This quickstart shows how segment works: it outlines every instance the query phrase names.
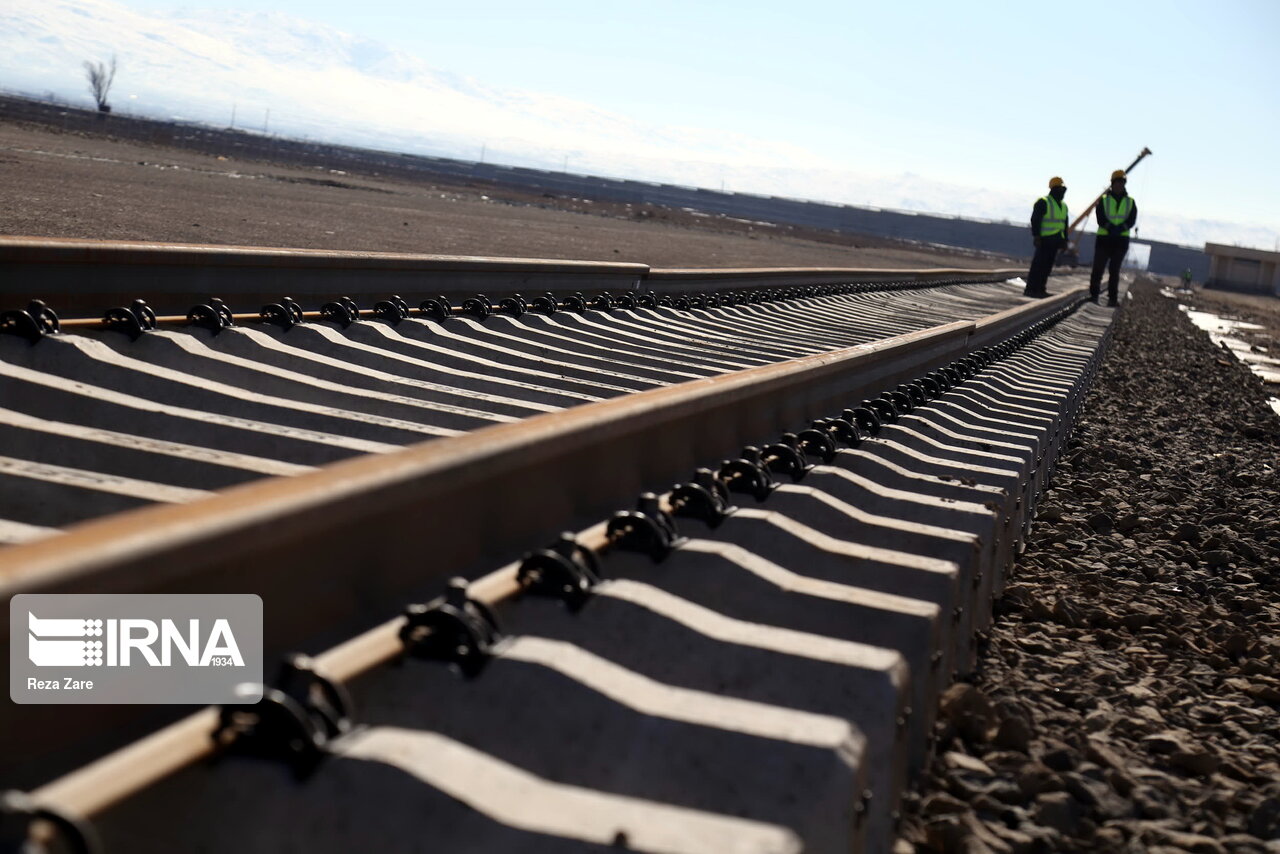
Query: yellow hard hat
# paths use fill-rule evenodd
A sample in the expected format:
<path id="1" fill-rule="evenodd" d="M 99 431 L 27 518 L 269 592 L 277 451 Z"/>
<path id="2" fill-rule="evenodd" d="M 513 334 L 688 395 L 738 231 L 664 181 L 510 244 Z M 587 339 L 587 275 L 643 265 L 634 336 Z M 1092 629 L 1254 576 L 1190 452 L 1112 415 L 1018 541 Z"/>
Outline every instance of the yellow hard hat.
<path id="1" fill-rule="evenodd" d="M 1064 186 L 1064 182 L 1062 178 L 1055 176 L 1049 180 L 1048 188 L 1052 189 L 1060 186 Z"/>
<path id="2" fill-rule="evenodd" d="M 1127 180 L 1125 170 L 1116 170 L 1111 173 L 1111 180 Z"/>

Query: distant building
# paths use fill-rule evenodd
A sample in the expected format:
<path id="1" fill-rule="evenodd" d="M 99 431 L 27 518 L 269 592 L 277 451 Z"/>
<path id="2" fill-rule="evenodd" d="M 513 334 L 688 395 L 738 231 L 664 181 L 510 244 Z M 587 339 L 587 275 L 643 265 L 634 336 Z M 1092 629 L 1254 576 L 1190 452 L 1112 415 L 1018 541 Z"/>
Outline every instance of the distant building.
<path id="1" fill-rule="evenodd" d="M 1204 251 L 1210 258 L 1210 268 L 1206 286 L 1280 296 L 1280 252 L 1260 250 L 1207 243 Z"/>
<path id="2" fill-rule="evenodd" d="M 1123 268 L 1138 271 L 1148 271 L 1151 257 L 1151 245 L 1135 241 L 1130 244 L 1129 249 L 1123 260 Z"/>

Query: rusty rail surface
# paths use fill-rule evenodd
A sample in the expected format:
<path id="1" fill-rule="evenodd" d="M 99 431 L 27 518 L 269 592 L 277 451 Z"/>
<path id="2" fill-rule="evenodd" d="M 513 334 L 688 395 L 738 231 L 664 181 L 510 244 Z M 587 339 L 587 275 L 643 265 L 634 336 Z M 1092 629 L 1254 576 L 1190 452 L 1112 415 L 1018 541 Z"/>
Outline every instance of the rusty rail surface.
<path id="1" fill-rule="evenodd" d="M 431 646 L 431 628 L 405 633 L 412 618 L 392 617 L 410 602 L 431 600 L 451 574 L 477 578 L 432 601 L 518 627 L 484 655 L 499 661 L 558 661 L 579 679 L 622 679 L 594 657 L 541 658 L 570 648 L 523 634 L 547 623 L 531 595 L 548 592 L 578 608 L 577 594 L 528 570 L 529 552 L 545 543 L 579 571 L 583 595 L 655 609 L 691 607 L 652 591 L 630 554 L 638 550 L 669 564 L 727 558 L 818 599 L 881 614 L 824 655 L 857 664 L 869 692 L 889 691 L 881 711 L 842 731 L 832 718 L 737 706 L 704 693 L 697 711 L 650 713 L 707 723 L 726 715 L 747 730 L 831 732 L 842 756 L 839 788 L 851 797 L 833 813 L 754 822 L 713 818 L 719 810 L 665 815 L 686 836 L 636 845 L 647 850 L 749 850 L 883 850 L 904 773 L 923 756 L 931 700 L 950 674 L 967 670 L 972 632 L 981 628 L 1107 337 L 1109 316 L 1080 306 L 1085 290 L 1076 284 L 1051 299 L 1018 303 L 986 315 L 675 381 L 470 430 L 392 451 L 351 457 L 287 477 L 261 478 L 188 503 L 157 504 L 72 525 L 59 535 L 0 550 L 0 585 L 7 592 L 257 592 L 265 601 L 268 667 L 299 667 L 325 684 L 364 686 L 384 665 Z M 137 809 L 183 809 L 191 774 L 218 776 L 227 734 L 218 710 L 208 708 L 176 721 L 147 709 L 7 706 L 0 717 L 7 752 L 28 780 L 33 767 L 81 768 L 32 790 L 25 803 L 68 818 L 99 818 L 111 839 L 137 820 Z M 819 329 L 856 304 L 814 292 L 766 312 L 753 307 L 616 310 L 605 306 L 598 316 L 619 319 L 612 334 L 637 336 L 631 322 L 675 322 L 680 337 L 737 323 L 804 339 L 804 319 L 815 312 Z M 856 571 L 857 583 L 806 579 L 806 564 L 769 563 L 769 537 L 753 546 L 759 529 L 839 532 L 791 504 L 817 501 L 851 514 L 847 533 L 867 567 L 901 566 L 883 579 Z M 647 839 L 633 802 L 598 804 L 628 829 L 619 836 L 546 817 L 535 820 L 433 780 L 501 825 L 576 843 Z M 652 285 L 718 281 L 735 290 L 761 282 L 811 287 L 849 281 L 850 271 L 646 271 Z M 661 531 L 691 513 L 690 483 L 704 488 L 742 539 L 719 542 L 709 529 L 655 548 L 647 518 Z M 324 752 L 351 758 L 381 756 L 391 732 L 374 726 L 369 735 L 342 735 Z M 770 649 L 826 643 L 801 618 L 800 633 L 750 622 Z M 574 793 L 532 782 L 529 797 L 557 804 Z M 830 497 L 856 484 L 873 516 Z M 667 703 L 662 689 L 612 688 Z M 331 759 L 317 774 L 348 773 L 348 760 Z M 611 515 L 649 491 L 637 513 Z M 863 791 L 875 793 L 874 810 L 857 805 Z M 962 287 L 945 291 L 963 304 L 973 300 Z M 748 619 L 788 625 L 782 613 Z M 878 541 L 851 532 L 879 525 Z M 288 655 L 302 649 L 315 657 L 300 664 Z M 346 323 L 388 318 L 362 312 Z M 938 552 L 910 557 L 926 541 Z M 729 493 L 752 495 L 729 508 Z M 86 765 L 89 757 L 138 739 Z M 894 312 L 890 294 L 876 311 Z M 607 558 L 604 581 L 593 569 Z M 651 809 L 668 797 L 646 796 Z"/>

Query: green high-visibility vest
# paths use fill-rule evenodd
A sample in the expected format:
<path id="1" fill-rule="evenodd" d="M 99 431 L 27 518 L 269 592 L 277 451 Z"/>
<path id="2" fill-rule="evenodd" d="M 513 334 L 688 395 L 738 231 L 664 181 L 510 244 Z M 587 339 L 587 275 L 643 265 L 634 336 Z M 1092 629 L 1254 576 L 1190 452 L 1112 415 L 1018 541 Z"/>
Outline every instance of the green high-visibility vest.
<path id="1" fill-rule="evenodd" d="M 1067 227 L 1068 214 L 1066 205 L 1055 199 L 1050 195 L 1046 195 L 1042 200 L 1046 202 L 1046 211 L 1040 227 L 1040 236 L 1045 237 L 1065 235 Z"/>
<path id="2" fill-rule="evenodd" d="M 1114 234 L 1129 237 L 1129 230 L 1117 231 L 1126 221 L 1133 210 L 1134 204 L 1132 197 L 1127 195 L 1118 200 L 1109 193 L 1105 193 L 1102 198 L 1102 204 L 1104 219 L 1113 227 L 1099 226 L 1097 234 L 1101 236 L 1108 236 Z"/>

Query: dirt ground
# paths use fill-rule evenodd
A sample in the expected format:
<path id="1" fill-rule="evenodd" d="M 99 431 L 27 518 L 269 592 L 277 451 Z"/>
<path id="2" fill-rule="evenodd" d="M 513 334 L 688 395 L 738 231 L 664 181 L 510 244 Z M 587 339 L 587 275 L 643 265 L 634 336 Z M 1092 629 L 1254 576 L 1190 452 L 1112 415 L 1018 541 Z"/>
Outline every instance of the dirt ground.
<path id="1" fill-rule="evenodd" d="M 1017 267 L 1021 262 L 967 252 L 930 251 L 878 238 L 756 223 L 665 208 L 560 198 L 510 187 L 400 181 L 328 170 L 232 160 L 179 150 L 0 122 L 0 234 L 305 248 L 640 262 L 657 267 L 834 266 L 875 267 Z"/>
<path id="2" fill-rule="evenodd" d="M 1271 354 L 1280 353 L 1280 298 L 1268 295 L 1239 293 L 1221 290 L 1199 289 L 1179 300 L 1197 309 L 1211 312 L 1226 319 L 1240 320 L 1260 325 L 1260 330 L 1236 330 L 1233 335 L 1247 341 L 1257 347 L 1263 348 Z"/>
<path id="3" fill-rule="evenodd" d="M 1256 322 L 1275 324 L 1280 323 L 1280 298 L 1262 294 L 1252 294 L 1212 289 L 1199 289 L 1194 291 L 1195 299 L 1209 310 L 1213 310 L 1218 314 L 1232 313 L 1240 317 L 1248 316 Z"/>

